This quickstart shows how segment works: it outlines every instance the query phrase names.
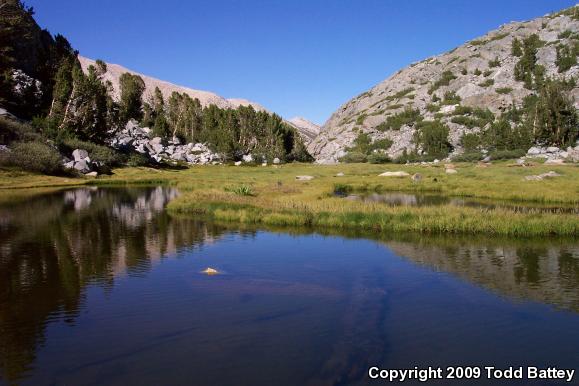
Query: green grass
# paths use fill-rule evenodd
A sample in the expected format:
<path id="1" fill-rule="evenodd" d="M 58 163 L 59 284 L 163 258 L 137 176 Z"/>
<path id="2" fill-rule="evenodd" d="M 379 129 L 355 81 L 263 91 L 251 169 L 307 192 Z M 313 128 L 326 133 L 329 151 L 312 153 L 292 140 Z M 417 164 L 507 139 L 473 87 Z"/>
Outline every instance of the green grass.
<path id="1" fill-rule="evenodd" d="M 34 190 L 15 188 L 59 186 L 63 187 L 79 184 L 136 184 L 169 183 L 177 186 L 182 194 L 169 204 L 169 210 L 174 213 L 203 215 L 210 219 L 248 224 L 284 226 L 304 226 L 384 232 L 408 232 L 466 234 L 483 233 L 514 236 L 562 235 L 579 236 L 579 222 L 576 215 L 533 212 L 527 213 L 514 212 L 504 209 L 489 209 L 449 206 L 427 207 L 389 207 L 381 204 L 346 200 L 333 196 L 337 186 L 346 192 L 365 191 L 398 191 L 431 193 L 494 200 L 511 200 L 530 205 L 550 204 L 579 205 L 579 166 L 538 165 L 531 167 L 512 167 L 513 161 L 500 161 L 487 168 L 477 168 L 473 163 L 458 163 L 456 175 L 447 175 L 443 165 L 392 165 L 356 164 L 326 165 L 296 164 L 265 168 L 222 166 L 193 167 L 183 170 L 159 170 L 147 168 L 115 169 L 113 176 L 105 176 L 92 180 L 51 177 L 0 169 L 0 202 Z M 421 183 L 413 183 L 410 178 L 390 178 L 377 176 L 382 172 L 402 170 L 411 174 L 420 173 L 423 177 Z M 555 169 L 562 177 L 539 181 L 525 181 L 524 176 L 544 173 Z M 310 181 L 296 181 L 296 175 L 310 175 L 316 177 Z M 237 187 L 250 187 L 251 195 L 240 193 L 247 189 L 231 189 Z M 344 177 L 335 177 L 338 172 L 344 172 Z"/>

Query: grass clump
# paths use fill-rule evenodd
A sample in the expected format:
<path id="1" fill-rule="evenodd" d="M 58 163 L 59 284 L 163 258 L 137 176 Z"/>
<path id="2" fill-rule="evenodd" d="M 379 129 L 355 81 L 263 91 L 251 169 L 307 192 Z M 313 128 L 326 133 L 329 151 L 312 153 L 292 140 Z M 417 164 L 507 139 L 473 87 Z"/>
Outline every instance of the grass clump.
<path id="1" fill-rule="evenodd" d="M 255 196 L 255 194 L 251 186 L 243 184 L 241 185 L 230 187 L 226 187 L 224 190 L 239 196 Z"/>

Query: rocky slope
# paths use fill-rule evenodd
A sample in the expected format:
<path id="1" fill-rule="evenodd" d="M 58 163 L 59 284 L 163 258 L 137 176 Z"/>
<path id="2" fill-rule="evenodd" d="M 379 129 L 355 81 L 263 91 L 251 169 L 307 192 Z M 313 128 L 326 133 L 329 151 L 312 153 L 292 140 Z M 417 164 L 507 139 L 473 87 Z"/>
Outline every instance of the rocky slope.
<path id="1" fill-rule="evenodd" d="M 143 97 L 145 101 L 149 99 L 157 86 L 160 89 L 166 101 L 173 92 L 184 93 L 188 94 L 191 98 L 198 98 L 203 107 L 213 104 L 221 108 L 236 108 L 240 106 L 252 106 L 259 111 L 266 111 L 264 107 L 256 103 L 243 99 L 227 99 L 211 92 L 193 89 L 173 84 L 168 82 L 144 75 L 126 68 L 117 64 L 107 63 L 107 72 L 104 76 L 104 80 L 112 82 L 113 88 L 113 96 L 118 98 L 120 90 L 119 85 L 119 79 L 123 73 L 128 73 L 139 76 L 143 79 L 146 88 Z M 90 65 L 95 65 L 95 61 L 79 55 L 78 58 L 85 73 Z"/>
<path id="2" fill-rule="evenodd" d="M 294 117 L 287 122 L 293 125 L 299 131 L 303 138 L 306 144 L 310 142 L 317 137 L 320 132 L 320 126 L 302 117 Z"/>
<path id="3" fill-rule="evenodd" d="M 375 140 L 389 137 L 394 143 L 387 152 L 390 157 L 398 157 L 405 149 L 414 150 L 413 137 L 415 130 L 412 125 L 404 125 L 398 130 L 379 131 L 378 126 L 389 117 L 408 108 L 418 109 L 425 120 L 433 120 L 436 114 L 450 129 L 449 139 L 456 152 L 461 152 L 460 139 L 464 133 L 480 131 L 480 127 L 468 127 L 450 122 L 451 114 L 458 105 L 438 103 L 440 110 L 432 109 L 433 95 L 442 98 L 446 92 L 453 92 L 461 98 L 460 105 L 490 109 L 495 114 L 505 110 L 513 103 L 519 104 L 530 92 L 521 81 L 515 81 L 514 68 L 519 58 L 512 55 L 511 50 L 513 39 L 521 40 L 536 33 L 545 44 L 537 51 L 537 63 L 545 67 L 547 76 L 579 76 L 579 68 L 576 64 L 561 74 L 556 63 L 557 51 L 556 47 L 561 44 L 572 46 L 579 38 L 579 20 L 577 6 L 563 14 L 548 15 L 526 22 L 512 22 L 446 53 L 415 63 L 393 75 L 368 91 L 342 105 L 323 126 L 320 133 L 308 146 L 309 152 L 321 163 L 333 163 L 346 153 L 346 149 L 360 133 L 367 133 Z M 570 94 L 579 109 L 579 88 L 576 87 Z"/>

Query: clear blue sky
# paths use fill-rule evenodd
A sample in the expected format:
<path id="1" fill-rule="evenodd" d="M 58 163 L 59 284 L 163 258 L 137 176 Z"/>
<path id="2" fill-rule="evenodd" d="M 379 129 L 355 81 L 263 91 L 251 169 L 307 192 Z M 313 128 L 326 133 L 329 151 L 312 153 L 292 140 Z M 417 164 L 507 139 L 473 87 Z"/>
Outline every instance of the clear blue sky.
<path id="1" fill-rule="evenodd" d="M 413 62 L 451 49 L 509 21 L 530 19 L 575 4 L 576 0 L 490 0 L 480 1 L 458 0 L 349 0 L 210 0 L 200 1 L 170 0 L 158 1 L 136 0 L 27 0 L 25 4 L 34 6 L 38 23 L 54 34 L 61 33 L 85 56 L 123 65 L 133 70 L 191 88 L 213 91 L 225 97 L 241 97 L 255 101 L 287 118 L 299 115 L 321 124 L 344 102 L 381 81 L 399 69 Z"/>

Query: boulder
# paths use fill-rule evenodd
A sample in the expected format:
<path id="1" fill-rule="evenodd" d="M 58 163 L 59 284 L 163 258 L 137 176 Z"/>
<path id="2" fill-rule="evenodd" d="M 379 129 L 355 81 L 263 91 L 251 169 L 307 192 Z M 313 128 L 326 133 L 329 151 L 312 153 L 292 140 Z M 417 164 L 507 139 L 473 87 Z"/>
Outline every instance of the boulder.
<path id="1" fill-rule="evenodd" d="M 305 175 L 301 175 L 299 176 L 295 176 L 296 180 L 301 181 L 309 181 L 314 179 L 314 177 L 313 176 Z"/>
<path id="2" fill-rule="evenodd" d="M 276 165 L 281 163 L 281 160 L 280 159 L 276 157 L 276 158 L 273 159 L 273 164 L 274 164 Z"/>
<path id="3" fill-rule="evenodd" d="M 171 159 L 178 161 L 185 161 L 187 160 L 183 152 L 176 152 L 171 155 Z"/>
<path id="4" fill-rule="evenodd" d="M 160 137 L 154 137 L 154 138 L 149 141 L 149 142 L 151 145 L 160 144 L 162 145 L 164 142 L 162 138 Z"/>
<path id="5" fill-rule="evenodd" d="M 536 147 L 531 147 L 527 152 L 528 155 L 538 155 L 542 153 L 542 150 L 540 148 Z"/>
<path id="6" fill-rule="evenodd" d="M 243 155 L 242 158 L 243 162 L 250 163 L 254 161 L 252 154 L 246 154 L 248 155 Z"/>
<path id="7" fill-rule="evenodd" d="M 88 157 L 88 153 L 86 150 L 82 149 L 75 149 L 72 154 L 73 157 L 75 161 L 80 161 Z"/>
<path id="8" fill-rule="evenodd" d="M 560 151 L 561 150 L 557 147 L 551 146 L 553 147 L 549 147 L 545 150 L 549 153 L 556 153 Z"/>
<path id="9" fill-rule="evenodd" d="M 89 163 L 86 160 L 82 159 L 78 161 L 75 161 L 74 165 L 74 169 L 75 169 L 84 174 L 90 172 L 91 170 Z"/>
<path id="10" fill-rule="evenodd" d="M 540 181 L 546 179 L 562 176 L 558 173 L 553 171 L 549 171 L 549 172 L 538 175 L 525 176 L 527 177 L 523 178 L 528 181 Z"/>
<path id="11" fill-rule="evenodd" d="M 164 152 L 165 149 L 163 145 L 159 143 L 155 143 L 151 145 L 153 150 L 154 150 L 154 153 L 160 154 L 160 153 Z"/>
<path id="12" fill-rule="evenodd" d="M 267 162 L 263 162 L 261 166 L 264 167 L 266 167 L 268 165 Z"/>
<path id="13" fill-rule="evenodd" d="M 447 169 L 445 170 L 446 174 L 456 174 L 458 173 L 456 169 Z"/>
<path id="14" fill-rule="evenodd" d="M 384 177 L 406 177 L 410 175 L 409 173 L 402 171 L 396 171 L 394 172 L 385 172 L 379 175 L 379 176 Z"/>
<path id="15" fill-rule="evenodd" d="M 98 176 L 98 172 L 94 171 L 91 172 L 87 173 L 86 172 L 85 176 L 95 178 Z"/>
<path id="16" fill-rule="evenodd" d="M 236 166 L 240 166 L 242 163 L 242 161 L 237 161 L 233 164 Z"/>
<path id="17" fill-rule="evenodd" d="M 423 178 L 421 174 L 419 173 L 413 174 L 411 178 L 413 182 L 420 182 L 422 179 Z"/>
<path id="18" fill-rule="evenodd" d="M 544 164 L 549 165 L 547 164 L 555 165 L 559 165 L 564 164 L 565 161 L 566 160 L 557 158 L 558 159 L 550 159 L 546 160 Z"/>
<path id="19" fill-rule="evenodd" d="M 345 175 L 343 172 L 340 172 L 336 174 L 336 177 L 341 177 Z"/>

